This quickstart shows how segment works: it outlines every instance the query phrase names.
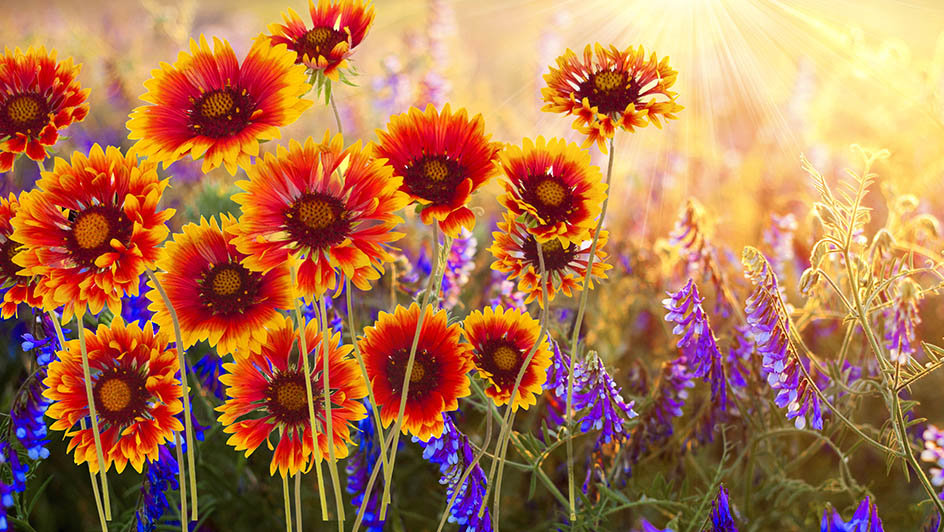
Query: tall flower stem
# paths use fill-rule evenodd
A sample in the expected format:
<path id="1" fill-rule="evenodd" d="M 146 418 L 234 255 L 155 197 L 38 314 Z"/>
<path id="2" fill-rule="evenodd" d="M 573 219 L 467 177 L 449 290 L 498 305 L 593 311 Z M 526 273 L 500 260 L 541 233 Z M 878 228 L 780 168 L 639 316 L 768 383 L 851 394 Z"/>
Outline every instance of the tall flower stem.
<path id="1" fill-rule="evenodd" d="M 358 531 L 363 520 L 372 490 L 381 469 L 381 464 L 378 460 L 374 465 L 367 483 L 364 489 L 362 500 L 359 510 L 352 528 L 352 532 L 356 532 Z M 389 449 L 381 445 L 379 451 L 382 456 Z M 388 446 L 393 442 L 392 438 L 386 440 Z"/>
<path id="2" fill-rule="evenodd" d="M 433 247 L 434 267 L 423 298 L 423 303 L 420 308 L 413 340 L 409 356 L 405 368 L 397 419 L 393 429 L 393 435 L 388 468 L 385 475 L 384 493 L 381 504 L 380 517 L 383 521 L 386 516 L 386 509 L 390 499 L 389 492 L 396 459 L 396 451 L 398 446 L 405 409 L 409 391 L 410 378 L 425 316 L 431 300 L 436 302 L 442 283 L 446 260 L 451 249 L 452 243 L 452 238 L 445 234 L 445 246 L 440 247 L 438 225 L 433 223 Z"/>
<path id="3" fill-rule="evenodd" d="M 497 531 L 499 527 L 500 497 L 501 485 L 507 450 L 517 409 L 516 404 L 518 390 L 529 365 L 547 332 L 548 322 L 549 304 L 547 290 L 547 274 L 544 261 L 542 244 L 536 241 L 536 247 L 539 264 L 542 294 L 541 307 L 541 329 L 536 341 L 527 354 L 517 375 L 502 422 L 502 428 L 496 444 L 496 455 L 497 459 L 492 461 L 484 496 L 478 514 L 480 518 L 483 514 L 488 496 L 488 492 L 497 465 L 497 476 L 492 516 L 493 526 Z"/>
<path id="4" fill-rule="evenodd" d="M 576 319 L 572 333 L 570 365 L 568 375 L 566 409 L 566 424 L 569 435 L 573 430 L 574 419 L 573 404 L 574 372 L 578 354 L 577 349 L 580 331 L 589 295 L 592 269 L 595 260 L 599 236 L 604 222 L 611 191 L 610 187 L 614 158 L 614 142 L 611 136 L 609 143 L 608 167 L 605 182 L 607 186 L 607 193 L 603 203 L 599 219 L 589 252 L 589 257 Z M 573 442 L 572 438 L 568 438 L 566 443 L 567 455 L 569 515 L 572 524 L 576 521 Z"/>
<path id="5" fill-rule="evenodd" d="M 187 467 L 189 471 L 189 476 L 191 503 L 191 521 L 198 521 L 197 487 L 196 482 L 192 420 L 188 378 L 188 368 L 186 364 L 185 347 L 182 338 L 178 317 L 173 305 L 156 275 L 150 268 L 146 268 L 146 273 L 162 298 L 172 320 L 176 342 L 183 394 L 185 430 L 187 453 Z M 180 484 L 184 484 L 182 475 L 183 463 L 180 462 L 181 473 Z M 84 339 L 82 344 L 84 353 Z"/>
<path id="6" fill-rule="evenodd" d="M 345 516 L 342 491 L 340 485 L 334 448 L 333 427 L 329 374 L 329 357 L 328 344 L 331 337 L 326 315 L 325 295 L 319 298 L 319 314 L 321 333 L 321 349 L 323 361 L 323 396 L 325 412 L 325 420 L 326 430 L 325 435 L 328 445 L 329 470 L 335 495 L 339 532 L 343 532 Z"/>
<path id="7" fill-rule="evenodd" d="M 295 473 L 294 478 L 294 496 L 296 520 L 296 532 L 303 532 L 301 497 L 301 471 Z"/>
<path id="8" fill-rule="evenodd" d="M 355 357 L 358 363 L 362 377 L 367 385 L 368 395 L 368 400 L 372 408 L 375 425 L 375 431 L 378 442 L 381 449 L 386 449 L 386 444 L 379 410 L 374 399 L 373 391 L 363 358 L 358 345 L 353 313 L 350 281 L 345 275 L 345 298 L 347 311 L 348 325 L 351 341 L 353 345 Z M 389 469 L 388 457 L 385 452 L 380 452 L 380 458 L 385 475 Z"/>
<path id="9" fill-rule="evenodd" d="M 306 321 L 302 314 L 297 291 L 297 267 L 294 260 L 290 259 L 290 269 L 293 303 L 296 316 L 297 327 L 299 331 L 299 357 L 302 361 L 309 415 L 310 427 L 312 433 L 313 453 L 313 466 L 316 470 L 319 495 L 323 521 L 328 521 L 327 506 L 324 489 L 324 481 L 321 466 L 321 458 L 316 436 L 318 432 L 314 410 L 314 401 L 311 383 L 311 371 L 308 356 L 308 349 L 305 331 L 306 327 Z"/>
<path id="10" fill-rule="evenodd" d="M 181 509 L 180 511 L 181 519 L 181 532 L 188 532 L 187 507 L 187 494 L 186 483 L 184 479 L 183 463 L 184 459 L 182 449 L 182 444 L 179 432 L 174 432 L 175 442 L 176 456 L 179 466 L 178 480 Z"/>
<path id="11" fill-rule="evenodd" d="M 289 488 L 287 475 L 282 475 L 283 497 L 285 517 L 286 532 L 292 532 L 292 523 L 291 508 Z"/>
<path id="12" fill-rule="evenodd" d="M 89 467 L 89 474 L 97 511 L 101 526 L 103 532 L 107 532 L 106 518 L 104 512 L 96 474 Z M 58 318 L 53 312 L 49 312 L 50 321 L 52 322 L 60 348 L 65 350 L 65 339 Z M 85 418 L 80 419 L 80 430 L 86 430 Z M 42 170 L 42 163 L 39 161 L 40 169 Z"/>
<path id="13" fill-rule="evenodd" d="M 102 488 L 104 514 L 106 521 L 111 521 L 111 515 L 106 463 L 105 464 L 97 416 L 97 409 L 95 403 L 91 380 L 91 376 L 85 337 L 85 329 L 81 319 L 77 313 L 75 317 L 77 335 L 80 345 L 82 368 L 93 433 L 96 450 L 96 455 Z"/>

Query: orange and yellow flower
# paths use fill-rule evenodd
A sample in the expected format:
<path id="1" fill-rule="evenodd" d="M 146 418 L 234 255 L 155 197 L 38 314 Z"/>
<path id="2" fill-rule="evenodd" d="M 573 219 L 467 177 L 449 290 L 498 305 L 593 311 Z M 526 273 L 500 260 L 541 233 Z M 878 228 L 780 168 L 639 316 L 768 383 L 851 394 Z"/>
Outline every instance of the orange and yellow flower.
<path id="1" fill-rule="evenodd" d="M 516 379 L 529 353 L 534 349 L 534 353 L 523 374 L 512 408 L 516 410 L 520 407 L 526 410 L 536 402 L 536 396 L 540 395 L 547 378 L 547 369 L 550 365 L 552 356 L 546 336 L 540 339 L 540 323 L 525 312 L 512 308 L 508 309 L 487 307 L 482 311 L 473 311 L 465 320 L 463 326 L 464 335 L 473 346 L 473 361 L 480 377 L 488 381 L 490 385 L 484 391 L 499 406 L 509 403 Z"/>
<path id="2" fill-rule="evenodd" d="M 92 373 L 92 389 L 98 417 L 106 471 L 114 464 L 117 471 L 121 473 L 129 462 L 136 471 L 141 472 L 144 460 L 153 461 L 158 459 L 159 447 L 172 438 L 174 432 L 183 430 L 183 425 L 175 416 L 183 410 L 182 387 L 175 376 L 179 368 L 176 349 L 168 348 L 168 335 L 162 331 L 156 332 L 149 321 L 142 328 L 136 323 L 125 325 L 119 316 L 109 326 L 99 325 L 96 332 L 84 329 L 89 363 Z M 45 386 L 44 396 L 52 401 L 46 415 L 56 420 L 50 427 L 55 430 L 64 430 L 69 438 L 68 451 L 75 450 L 74 457 L 76 465 L 88 462 L 91 472 L 99 471 L 92 428 L 77 429 L 79 422 L 90 415 L 82 366 L 79 339 L 67 341 L 64 350 L 58 352 L 58 358 L 49 364 L 47 376 L 43 382 Z"/>
<path id="3" fill-rule="evenodd" d="M 518 279 L 517 289 L 526 295 L 525 304 L 537 298 L 543 307 L 539 259 L 534 236 L 528 232 L 528 227 L 506 211 L 503 222 L 497 223 L 499 231 L 492 233 L 494 241 L 489 250 L 496 259 L 491 265 L 492 269 L 508 274 L 508 280 Z M 591 229 L 587 239 L 581 242 L 562 245 L 559 239 L 552 239 L 541 244 L 547 279 L 548 300 L 552 302 L 559 291 L 570 297 L 577 291 L 582 290 L 595 229 Z M 608 231 L 601 231 L 597 246 L 590 281 L 590 290 L 594 279 L 606 279 L 606 272 L 613 267 L 605 262 L 607 255 L 604 249 L 608 239 Z"/>
<path id="4" fill-rule="evenodd" d="M 313 102 L 302 98 L 310 89 L 303 65 L 295 65 L 295 54 L 283 45 L 272 46 L 267 42 L 257 41 L 240 66 L 229 42 L 214 38 L 214 50 L 210 49 L 205 37 L 201 35 L 199 43 L 192 39 L 190 43 L 191 53 L 181 52 L 174 65 L 162 63 L 161 68 L 152 70 L 152 78 L 144 83 L 148 91 L 140 98 L 151 104 L 139 107 L 133 111 L 127 124 L 130 140 L 138 139 L 135 147 L 141 154 L 162 162 L 166 167 L 189 153 L 194 160 L 204 157 L 203 172 L 207 172 L 223 164 L 232 175 L 238 167 L 249 168 L 251 158 L 259 155 L 259 141 L 280 138 L 279 128 L 295 121 Z"/>
<path id="5" fill-rule="evenodd" d="M 168 181 L 159 179 L 155 163 L 139 159 L 131 150 L 126 156 L 112 146 L 104 150 L 96 143 L 87 156 L 75 151 L 70 162 L 56 157 L 54 171 L 43 173 L 34 190 L 20 196 L 20 208 L 12 220 L 13 240 L 23 245 L 12 261 L 23 268 L 21 274 L 39 277 L 35 293 L 43 299 L 43 308 L 48 311 L 63 306 L 63 320 L 69 320 L 74 313 L 81 317 L 87 310 L 97 314 L 106 304 L 116 314 L 120 313 L 122 295 L 138 295 L 140 277 L 146 268 L 153 267 L 160 253 L 160 246 L 169 233 L 165 223 L 174 213 L 173 209 L 158 210 L 158 204 Z"/>
<path id="6" fill-rule="evenodd" d="M 383 271 L 383 262 L 393 261 L 390 244 L 404 235 L 391 230 L 403 220 L 394 213 L 408 204 L 408 195 L 398 191 L 401 181 L 382 160 L 371 157 L 371 146 L 362 148 L 359 142 L 345 149 L 341 134 L 332 137 L 327 132 L 320 145 L 309 138 L 303 146 L 292 140 L 288 150 L 279 146 L 276 156 L 269 154 L 248 170 L 249 180 L 236 183 L 246 192 L 232 197 L 243 208 L 239 223 L 227 229 L 236 236 L 233 241 L 239 251 L 246 254 L 245 265 L 252 270 L 268 271 L 291 259 L 297 261 L 299 288 L 305 296 L 321 297 L 326 291 L 340 287 L 339 282 L 346 278 L 362 290 L 370 290 L 370 281 L 378 279 Z"/>
<path id="7" fill-rule="evenodd" d="M 309 10 L 313 26 L 309 29 L 293 9 L 281 15 L 285 24 L 273 24 L 268 27 L 273 35 L 264 37 L 274 45 L 284 44 L 291 50 L 297 53 L 296 62 L 304 64 L 314 70 L 319 70 L 330 79 L 337 81 L 339 77 L 339 70 L 345 68 L 354 48 L 361 43 L 374 19 L 373 6 L 360 0 L 319 0 L 317 7 L 312 0 L 309 0 Z"/>
<path id="8" fill-rule="evenodd" d="M 509 180 L 505 184 L 505 193 L 498 200 L 517 216 L 525 215 L 529 232 L 542 243 L 554 238 L 560 239 L 562 245 L 572 243 L 577 244 L 586 239 L 591 229 L 595 226 L 606 195 L 606 186 L 598 169 L 590 164 L 589 152 L 582 150 L 574 143 L 568 143 L 560 138 L 547 141 L 539 136 L 534 143 L 529 139 L 524 139 L 522 148 L 511 146 L 505 149 L 500 156 L 500 163 Z"/>
<path id="9" fill-rule="evenodd" d="M 472 193 L 488 181 L 497 171 L 496 162 L 501 143 L 487 141 L 490 137 L 484 134 L 484 121 L 480 114 L 469 120 L 464 108 L 453 114 L 447 103 L 440 114 L 431 103 L 424 113 L 413 107 L 409 112 L 391 117 L 386 131 L 377 130 L 380 141 L 376 149 L 378 156 L 388 159 L 395 175 L 403 178 L 402 190 L 408 194 L 411 200 L 423 206 L 421 214 L 423 223 L 430 224 L 435 220 L 446 235 L 457 237 L 462 226 L 472 231 L 475 223 L 474 213 L 466 206 Z"/>
<path id="10" fill-rule="evenodd" d="M 23 152 L 33 161 L 43 161 L 47 155 L 46 149 L 57 142 L 60 130 L 75 122 L 82 121 L 88 114 L 89 106 L 86 102 L 90 89 L 82 89 L 77 79 L 82 65 L 73 65 L 72 58 L 56 63 L 56 51 L 47 54 L 45 47 L 37 49 L 31 47 L 25 53 L 18 47 L 12 52 L 8 47 L 0 58 L 0 172 L 10 171 L 17 156 Z"/>
<path id="11" fill-rule="evenodd" d="M 299 349 L 293 347 L 299 335 L 290 320 L 282 318 L 281 322 L 270 331 L 268 341 L 247 357 L 223 365 L 228 373 L 219 378 L 226 386 L 227 401 L 216 409 L 221 412 L 219 420 L 224 426 L 224 432 L 232 434 L 226 443 L 249 456 L 264 442 L 272 449 L 271 434 L 277 430 L 277 440 L 270 466 L 270 475 L 277 470 L 284 476 L 307 471 L 312 463 L 313 449 L 304 371 L 298 358 Z M 352 345 L 340 345 L 339 334 L 332 334 L 328 343 L 329 378 L 334 452 L 337 459 L 346 458 L 351 440 L 350 424 L 364 418 L 367 412 L 360 399 L 367 395 L 367 389 L 354 360 L 349 357 Z M 313 321 L 306 326 L 307 346 L 317 353 L 311 378 L 315 416 L 322 429 L 317 434 L 319 453 L 318 460 L 328 455 L 328 440 L 324 431 L 326 421 L 323 398 L 323 361 L 321 343 L 322 337 Z"/>
<path id="12" fill-rule="evenodd" d="M 676 102 L 677 93 L 669 90 L 676 81 L 677 72 L 669 66 L 667 56 L 660 61 L 654 52 L 647 60 L 642 46 L 620 50 L 614 45 L 607 49 L 599 44 L 592 46 L 588 43 L 581 57 L 569 49 L 557 59 L 557 68 L 551 67 L 549 73 L 543 76 L 548 86 L 541 91 L 546 105 L 541 110 L 577 116 L 572 126 L 586 135 L 585 147 L 595 142 L 606 152 L 605 141 L 613 137 L 617 128 L 633 131 L 635 127 L 644 127 L 650 122 L 661 129 L 660 116 L 663 120 L 676 119 L 675 113 L 684 108 Z"/>
<path id="13" fill-rule="evenodd" d="M 221 214 L 220 221 L 201 219 L 200 224 L 188 224 L 169 242 L 164 245 L 164 252 L 157 265 L 164 272 L 156 274 L 177 314 L 183 340 L 186 348 L 201 340 L 208 340 L 211 347 L 215 346 L 220 354 L 246 354 L 250 351 L 258 352 L 267 337 L 267 330 L 282 322 L 278 310 L 292 307 L 287 267 L 282 264 L 265 273 L 251 271 L 242 264 L 245 257 L 231 242 L 227 229 L 236 225 L 236 219 L 229 214 Z M 151 301 L 149 308 L 154 312 L 153 321 L 166 330 L 170 330 L 172 320 L 161 295 L 152 287 L 147 296 Z"/>
<path id="14" fill-rule="evenodd" d="M 404 434 L 409 433 L 424 441 L 441 435 L 444 427 L 442 413 L 458 409 L 458 398 L 470 395 L 470 383 L 467 373 L 473 366 L 470 353 L 471 346 L 461 341 L 461 333 L 458 324 L 448 325 L 446 310 L 434 311 L 431 306 L 427 306 L 409 380 L 409 385 L 401 430 Z M 415 303 L 408 308 L 397 306 L 393 314 L 381 312 L 376 323 L 365 329 L 364 336 L 358 344 L 364 357 L 367 372 L 384 427 L 389 426 L 398 416 L 406 367 L 420 314 L 420 306 Z"/>
<path id="15" fill-rule="evenodd" d="M 31 277 L 18 274 L 22 267 L 15 264 L 12 259 L 20 249 L 21 245 L 10 238 L 13 232 L 11 221 L 19 208 L 19 202 L 12 192 L 7 199 L 0 197 L 0 291 L 3 295 L 0 314 L 4 320 L 16 315 L 18 305 L 23 302 L 32 307 L 42 307 L 42 299 L 35 294 L 35 286 L 31 281 Z"/>

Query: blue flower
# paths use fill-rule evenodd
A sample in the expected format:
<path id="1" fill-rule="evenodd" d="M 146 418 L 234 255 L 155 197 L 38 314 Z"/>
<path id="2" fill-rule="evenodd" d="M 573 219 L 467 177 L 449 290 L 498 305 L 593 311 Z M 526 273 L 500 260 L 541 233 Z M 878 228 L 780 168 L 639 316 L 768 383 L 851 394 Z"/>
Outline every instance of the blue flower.
<path id="1" fill-rule="evenodd" d="M 823 516 L 821 522 L 821 532 L 884 532 L 881 520 L 878 515 L 877 510 L 877 506 L 873 505 L 867 496 L 860 504 L 849 521 L 844 521 L 838 511 L 831 509 L 824 510 Z"/>
<path id="2" fill-rule="evenodd" d="M 169 505 L 166 492 L 179 489 L 177 477 L 178 464 L 169 445 L 162 445 L 159 450 L 159 457 L 157 461 L 149 462 L 141 490 L 142 494 L 142 507 L 136 512 L 138 532 L 152 532 L 156 529 Z"/>
<path id="3" fill-rule="evenodd" d="M 460 525 L 460 531 L 485 532 L 492 530 L 490 514 L 487 509 L 479 519 L 478 512 L 486 492 L 486 475 L 477 463 L 461 487 L 458 484 L 465 470 L 474 458 L 474 452 L 466 436 L 458 430 L 450 416 L 444 413 L 444 430 L 440 437 L 423 442 L 414 437 L 413 441 L 423 446 L 423 458 L 439 466 L 441 476 L 440 483 L 446 486 L 446 501 L 452 499 L 453 493 L 459 492 L 450 510 L 449 521 Z"/>
<path id="4" fill-rule="evenodd" d="M 347 478 L 346 491 L 353 496 L 351 503 L 355 509 L 359 509 L 363 499 L 370 475 L 380 456 L 380 450 L 375 433 L 372 409 L 365 399 L 365 405 L 367 409 L 367 416 L 358 422 L 359 440 L 356 453 L 349 457 L 346 468 Z M 383 475 L 378 475 L 378 486 L 374 487 L 365 509 L 363 521 L 369 532 L 382 532 L 385 522 L 379 518 L 379 502 L 378 497 L 383 487 Z"/>
<path id="5" fill-rule="evenodd" d="M 221 401 L 225 400 L 225 387 L 220 381 L 220 376 L 227 374 L 223 367 L 223 359 L 213 352 L 208 352 L 196 363 L 192 366 L 191 370 L 198 378 L 203 386 Z"/>
<path id="6" fill-rule="evenodd" d="M 728 498 L 728 492 L 722 484 L 719 488 L 719 493 L 713 504 L 712 511 L 710 517 L 713 527 L 711 532 L 739 532 L 735 524 Z"/>
<path id="7" fill-rule="evenodd" d="M 591 430 L 602 430 L 601 438 L 604 443 L 610 442 L 615 434 L 626 435 L 623 429 L 623 419 L 632 419 L 638 415 L 633 409 L 634 402 L 625 403 L 621 395 L 621 389 L 608 373 L 600 357 L 592 354 L 592 358 L 582 365 L 575 369 L 573 404 L 575 411 L 590 409 L 582 418 L 580 426 L 581 433 Z"/>
<path id="8" fill-rule="evenodd" d="M 703 300 L 693 280 L 689 279 L 688 283 L 676 293 L 667 292 L 669 297 L 662 301 L 663 305 L 668 311 L 665 317 L 665 321 L 677 323 L 672 333 L 681 337 L 677 344 L 686 358 L 688 366 L 693 376 L 711 382 L 712 400 L 723 412 L 726 408 L 727 398 L 725 371 L 722 362 L 722 356 L 702 305 Z"/>

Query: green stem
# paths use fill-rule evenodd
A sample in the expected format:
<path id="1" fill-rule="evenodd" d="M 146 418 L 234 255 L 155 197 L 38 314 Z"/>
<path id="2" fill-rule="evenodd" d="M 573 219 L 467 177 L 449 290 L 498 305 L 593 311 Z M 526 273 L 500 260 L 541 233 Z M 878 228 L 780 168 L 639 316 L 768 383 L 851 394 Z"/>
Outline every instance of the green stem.
<path id="1" fill-rule="evenodd" d="M 579 302 L 577 315 L 572 334 L 570 354 L 571 358 L 568 376 L 566 410 L 566 423 L 568 434 L 573 430 L 574 417 L 573 404 L 574 371 L 578 354 L 577 350 L 580 330 L 589 295 L 593 264 L 595 260 L 598 241 L 604 221 L 611 192 L 610 188 L 614 159 L 614 140 L 610 137 L 609 144 L 608 167 L 605 182 L 607 186 L 606 194 L 589 252 L 588 262 L 581 295 Z M 574 467 L 574 460 L 572 439 L 568 439 L 567 450 L 568 493 L 570 521 L 576 525 Z"/>
<path id="2" fill-rule="evenodd" d="M 295 510 L 296 532 L 303 532 L 302 508 L 301 503 L 301 472 L 299 471 L 294 474 L 294 494 Z"/>
<path id="3" fill-rule="evenodd" d="M 99 516 L 100 524 L 103 532 L 107 532 L 106 520 L 103 508 L 102 501 L 98 485 L 97 475 L 89 467 L 89 474 L 97 512 Z M 53 324 L 57 339 L 61 350 L 65 350 L 65 338 L 57 317 L 54 312 L 48 312 L 50 320 Z M 85 418 L 80 419 L 80 430 L 86 430 Z M 42 170 L 42 161 L 38 163 Z"/>
<path id="4" fill-rule="evenodd" d="M 186 483 L 184 480 L 184 472 L 183 467 L 184 459 L 182 451 L 182 444 L 179 432 L 174 432 L 176 452 L 176 456 L 179 466 L 179 491 L 181 504 L 180 517 L 181 532 L 188 532 L 188 521 L 186 517 L 188 513 L 187 508 L 187 492 Z"/>
<path id="5" fill-rule="evenodd" d="M 345 276 L 344 284 L 345 296 L 349 331 L 354 353 L 360 369 L 362 377 L 367 384 L 368 396 L 368 400 L 372 409 L 375 427 L 375 432 L 381 449 L 386 449 L 386 444 L 379 409 L 376 404 L 372 388 L 363 357 L 360 351 L 356 333 L 353 311 L 350 280 Z M 389 467 L 388 457 L 386 453 L 380 453 L 380 458 L 385 475 Z"/>
<path id="6" fill-rule="evenodd" d="M 297 291 L 297 266 L 290 258 L 291 263 L 290 268 L 293 301 L 299 336 L 299 357 L 302 361 L 305 378 L 306 395 L 308 406 L 310 427 L 312 434 L 312 442 L 313 446 L 312 453 L 313 466 L 316 470 L 322 517 L 322 521 L 328 521 L 327 504 L 325 495 L 323 474 L 321 468 L 321 455 L 316 436 L 318 432 L 314 410 L 314 401 L 311 383 L 311 371 L 308 356 L 308 349 L 306 335 L 306 320 L 302 314 Z"/>
<path id="7" fill-rule="evenodd" d="M 380 519 L 385 520 L 387 506 L 390 500 L 390 494 L 391 480 L 396 461 L 398 444 L 409 390 L 410 378 L 414 363 L 422 328 L 431 300 L 436 301 L 441 287 L 444 273 L 446 258 L 451 249 L 452 238 L 446 235 L 445 240 L 444 252 L 440 251 L 438 224 L 433 223 L 433 241 L 435 262 L 430 281 L 427 285 L 427 290 L 423 298 L 423 303 L 419 310 L 419 314 L 410 352 L 404 372 L 401 397 L 396 422 L 394 426 L 389 462 L 389 468 L 386 472 L 385 477 L 384 493 L 381 504 Z M 429 314 L 435 314 L 434 309 L 429 309 Z"/>
<path id="8" fill-rule="evenodd" d="M 332 410 L 330 392 L 329 369 L 329 355 L 328 346 L 331 336 L 326 317 L 326 309 L 325 296 L 319 297 L 319 316 L 321 327 L 321 341 L 323 364 L 323 395 L 326 423 L 326 439 L 328 443 L 329 469 L 335 495 L 339 532 L 343 532 L 343 523 L 345 519 L 345 514 L 343 500 L 337 468 L 336 458 L 334 448 Z"/>
<path id="9" fill-rule="evenodd" d="M 146 272 L 164 302 L 172 321 L 177 346 L 178 358 L 183 394 L 185 430 L 185 436 L 187 448 L 187 465 L 189 472 L 189 477 L 192 515 L 190 521 L 198 521 L 197 487 L 196 482 L 192 420 L 190 398 L 190 388 L 188 382 L 188 370 L 185 353 L 186 347 L 183 342 L 178 317 L 174 307 L 157 276 L 150 268 L 146 268 Z M 185 514 L 181 520 L 186 520 Z M 179 481 L 183 482 L 182 476 Z"/>
<path id="10" fill-rule="evenodd" d="M 106 522 L 111 520 L 110 502 L 107 477 L 107 469 L 103 453 L 97 416 L 97 409 L 95 404 L 91 380 L 91 375 L 85 337 L 86 330 L 79 315 L 75 313 L 76 328 L 80 346 L 81 358 L 87 400 L 89 407 L 93 437 L 96 449 L 96 455 L 102 487 L 103 505 Z"/>
<path id="11" fill-rule="evenodd" d="M 282 475 L 283 497 L 285 517 L 286 532 L 292 532 L 292 523 L 291 508 L 289 488 L 287 475 Z"/>
<path id="12" fill-rule="evenodd" d="M 339 113 L 337 107 L 334 96 L 333 90 L 329 98 L 330 104 L 332 108 L 333 112 L 335 118 L 338 131 L 339 134 L 343 134 L 342 126 Z"/>

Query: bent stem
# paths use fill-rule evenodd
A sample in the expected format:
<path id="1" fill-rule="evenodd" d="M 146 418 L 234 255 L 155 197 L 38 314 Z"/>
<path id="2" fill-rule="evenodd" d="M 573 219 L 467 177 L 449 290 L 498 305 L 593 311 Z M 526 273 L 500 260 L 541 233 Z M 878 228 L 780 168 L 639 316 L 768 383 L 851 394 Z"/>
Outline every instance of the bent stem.
<path id="1" fill-rule="evenodd" d="M 568 434 L 572 433 L 574 420 L 573 403 L 574 374 L 576 361 L 578 357 L 577 349 L 579 338 L 579 334 L 589 295 L 592 269 L 596 256 L 598 241 L 607 210 L 608 202 L 611 192 L 610 187 L 614 158 L 614 140 L 610 137 L 609 144 L 608 169 L 605 181 L 607 188 L 600 215 L 593 238 L 589 254 L 587 267 L 575 322 L 572 333 L 567 389 L 566 412 L 566 423 Z M 567 453 L 568 493 L 570 522 L 576 522 L 575 499 L 574 462 L 572 438 L 568 438 L 566 445 Z"/>
<path id="2" fill-rule="evenodd" d="M 497 466 L 498 475 L 495 489 L 493 519 L 493 526 L 497 531 L 499 527 L 501 485 L 507 450 L 513 423 L 517 410 L 517 397 L 520 385 L 529 365 L 547 332 L 547 320 L 549 309 L 547 286 L 547 274 L 544 261 L 542 244 L 535 239 L 540 271 L 541 287 L 542 291 L 541 326 L 540 332 L 534 344 L 529 351 L 518 373 L 509 398 L 496 448 L 497 460 L 493 460 L 486 488 L 479 511 L 479 518 L 483 515 L 493 474 Z"/>
<path id="3" fill-rule="evenodd" d="M 427 284 L 427 288 L 423 298 L 409 356 L 405 367 L 398 414 L 393 430 L 391 453 L 389 460 L 389 467 L 386 472 L 385 479 L 384 493 L 381 504 L 380 519 L 384 521 L 386 514 L 386 509 L 390 499 L 389 493 L 392 475 L 396 460 L 396 451 L 398 446 L 405 409 L 409 391 L 410 378 L 414 363 L 422 328 L 431 299 L 436 302 L 442 283 L 446 260 L 451 249 L 452 243 L 452 238 L 445 234 L 445 246 L 440 247 L 438 225 L 433 223 L 434 269 Z M 430 310 L 430 314 L 435 312 Z"/>
<path id="4" fill-rule="evenodd" d="M 183 341 L 177 314 L 170 300 L 156 275 L 150 268 L 146 268 L 146 273 L 161 296 L 171 318 L 174 330 L 183 392 L 185 430 L 187 453 L 187 467 L 189 471 L 189 476 L 192 514 L 190 520 L 198 521 L 197 487 L 196 482 L 192 419 L 190 399 L 189 395 L 190 391 L 188 380 L 188 369 L 186 364 L 185 347 Z M 183 468 L 182 461 L 179 467 Z M 186 520 L 184 515 L 181 520 Z"/>
<path id="5" fill-rule="evenodd" d="M 345 519 L 343 500 L 338 473 L 334 448 L 333 426 L 329 376 L 329 360 L 328 343 L 330 339 L 330 333 L 326 317 L 326 309 L 325 296 L 319 297 L 319 315 L 321 330 L 321 349 L 323 361 L 323 396 L 326 422 L 325 420 L 326 430 L 325 435 L 328 445 L 329 469 L 335 495 L 339 532 L 343 532 L 343 523 Z"/>
<path id="6" fill-rule="evenodd" d="M 90 415 L 99 473 L 101 478 L 104 514 L 107 522 L 111 520 L 110 502 L 107 475 L 107 469 L 104 458 L 97 416 L 97 409 L 95 404 L 91 381 L 91 376 L 85 337 L 85 328 L 79 315 L 75 314 L 76 329 L 80 345 L 81 359 L 87 399 L 89 406 Z"/>
<path id="7" fill-rule="evenodd" d="M 103 532 L 107 532 L 106 520 L 103 508 L 101 496 L 99 490 L 97 477 L 90 467 L 89 474 L 97 511 Z M 57 316 L 50 310 L 49 315 L 50 320 L 53 324 L 57 339 L 61 350 L 65 350 L 65 339 Z M 80 421 L 80 430 L 86 430 L 87 426 L 83 417 Z M 41 162 L 40 167 L 42 170 Z"/>
<path id="8" fill-rule="evenodd" d="M 349 330 L 354 350 L 355 357 L 358 363 L 362 377 L 367 385 L 368 395 L 368 400 L 372 408 L 375 427 L 375 431 L 381 449 L 386 449 L 386 444 L 379 410 L 374 399 L 373 391 L 363 358 L 356 337 L 354 319 L 352 309 L 351 287 L 349 279 L 345 276 L 345 287 L 344 285 Z M 384 473 L 388 472 L 389 466 L 387 454 L 381 451 L 380 456 Z"/>
<path id="9" fill-rule="evenodd" d="M 306 336 L 306 321 L 302 314 L 296 291 L 297 287 L 297 271 L 295 262 L 290 258 L 290 270 L 293 302 L 296 316 L 297 327 L 299 331 L 299 357 L 302 361 L 305 378 L 306 395 L 308 406 L 310 426 L 312 437 L 313 466 L 316 470 L 322 517 L 322 521 L 328 521 L 327 504 L 324 489 L 324 482 L 321 467 L 321 455 L 316 436 L 318 432 L 314 412 L 314 401 L 311 383 L 311 372 L 308 357 L 308 350 Z"/>

